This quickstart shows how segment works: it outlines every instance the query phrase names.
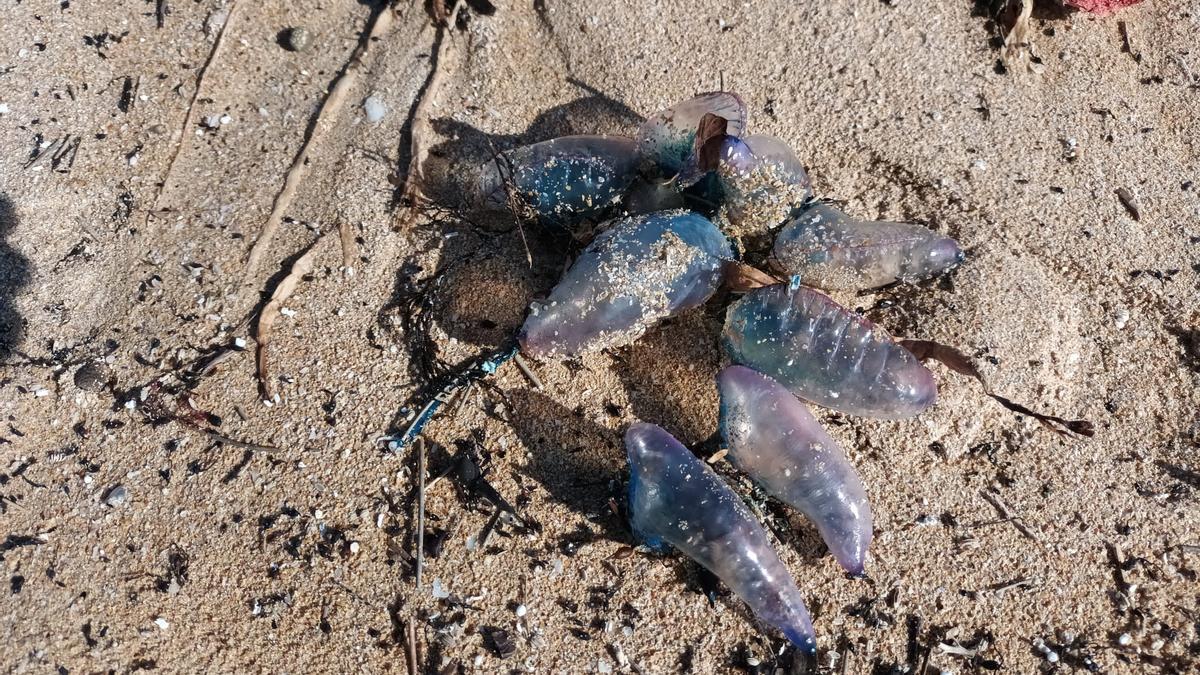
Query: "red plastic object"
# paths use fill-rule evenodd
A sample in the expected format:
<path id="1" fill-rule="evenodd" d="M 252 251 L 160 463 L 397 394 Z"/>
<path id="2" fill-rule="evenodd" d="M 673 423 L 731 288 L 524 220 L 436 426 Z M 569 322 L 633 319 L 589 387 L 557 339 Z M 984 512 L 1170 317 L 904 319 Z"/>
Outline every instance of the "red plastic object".
<path id="1" fill-rule="evenodd" d="M 1065 4 L 1090 12 L 1101 15 L 1106 15 L 1124 7 L 1136 4 L 1142 0 L 1065 0 Z"/>

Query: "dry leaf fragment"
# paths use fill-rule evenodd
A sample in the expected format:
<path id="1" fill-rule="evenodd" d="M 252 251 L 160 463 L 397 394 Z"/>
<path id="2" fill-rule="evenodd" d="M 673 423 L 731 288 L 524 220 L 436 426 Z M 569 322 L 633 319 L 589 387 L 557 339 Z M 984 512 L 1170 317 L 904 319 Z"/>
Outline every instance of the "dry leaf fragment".
<path id="1" fill-rule="evenodd" d="M 752 266 L 732 260 L 728 260 L 723 262 L 723 276 L 726 287 L 735 292 L 743 293 L 762 287 L 782 283 L 782 281 L 767 273 Z"/>
<path id="2" fill-rule="evenodd" d="M 1032 417 L 1048 429 L 1063 436 L 1071 433 L 1090 438 L 1095 434 L 1093 424 L 1087 420 L 1069 420 L 1053 415 L 1036 412 L 1024 405 L 993 392 L 972 360 L 957 349 L 934 341 L 901 339 L 898 343 L 922 361 L 930 359 L 936 360 L 957 373 L 973 378 L 983 386 L 985 394 L 995 400 L 1008 410 Z"/>
<path id="3" fill-rule="evenodd" d="M 1140 200 L 1134 192 L 1125 187 L 1121 187 L 1116 190 L 1117 196 L 1123 205 L 1129 212 L 1136 222 L 1141 220 L 1141 207 Z"/>

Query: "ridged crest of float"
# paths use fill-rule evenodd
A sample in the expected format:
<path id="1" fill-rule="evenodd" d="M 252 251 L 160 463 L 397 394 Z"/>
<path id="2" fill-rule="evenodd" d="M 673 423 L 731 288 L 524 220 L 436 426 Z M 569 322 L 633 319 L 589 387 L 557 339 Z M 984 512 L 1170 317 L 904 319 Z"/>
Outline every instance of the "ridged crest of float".
<path id="1" fill-rule="evenodd" d="M 771 377 L 802 399 L 827 408 L 866 417 L 897 419 L 914 416 L 933 404 L 936 398 L 936 384 L 930 371 L 913 355 L 864 318 L 840 305 L 821 292 L 795 284 L 776 284 L 751 291 L 728 308 L 723 335 L 724 347 L 732 360 Z"/>
<path id="2" fill-rule="evenodd" d="M 730 236 L 750 239 L 755 245 L 788 219 L 792 213 L 812 198 L 811 184 L 803 165 L 789 146 L 780 139 L 765 135 L 752 135 L 742 138 L 730 135 L 712 137 L 688 158 L 678 180 L 682 186 L 693 186 L 711 174 L 715 179 L 715 189 L 709 199 L 721 205 L 717 221 Z"/>
<path id="3" fill-rule="evenodd" d="M 698 127 L 704 115 L 711 114 L 727 120 L 727 133 L 739 137 L 746 129 L 748 114 L 745 104 L 737 94 L 730 92 L 712 92 L 699 95 L 651 115 L 639 128 L 637 142 L 646 169 L 663 177 L 671 177 L 678 173 L 692 153 Z"/>

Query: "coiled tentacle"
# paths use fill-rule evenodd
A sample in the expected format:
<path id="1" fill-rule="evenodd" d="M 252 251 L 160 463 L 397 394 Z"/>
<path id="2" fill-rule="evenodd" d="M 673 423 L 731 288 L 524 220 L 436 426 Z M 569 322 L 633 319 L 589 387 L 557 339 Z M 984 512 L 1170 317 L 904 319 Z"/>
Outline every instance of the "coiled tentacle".
<path id="1" fill-rule="evenodd" d="M 735 365 L 724 369 L 717 377 L 720 396 L 720 427 L 731 463 L 745 473 L 768 493 L 806 515 L 815 525 L 836 560 L 850 575 L 864 575 L 867 551 L 872 537 L 872 518 L 869 501 L 860 478 L 841 450 L 802 403 L 784 387 L 768 377 L 749 368 Z"/>
<path id="2" fill-rule="evenodd" d="M 593 350 L 630 344 L 660 320 L 704 303 L 719 287 L 723 262 L 733 256 L 729 242 L 710 221 L 695 213 L 680 210 L 659 212 L 616 220 L 589 245 L 554 288 L 545 302 L 534 303 L 519 336 L 522 351 L 528 355 L 545 358 L 569 357 Z"/>
<path id="3" fill-rule="evenodd" d="M 911 417 L 932 405 L 936 398 L 936 384 L 930 371 L 913 355 L 864 318 L 840 305 L 821 292 L 795 284 L 779 284 L 758 288 L 744 296 L 728 308 L 722 344 L 733 361 L 772 377 L 801 399 L 847 413 L 876 418 L 895 419 Z"/>
<path id="4" fill-rule="evenodd" d="M 962 262 L 963 254 L 956 241 L 919 225 L 907 223 L 861 221 L 850 217 L 830 204 L 818 203 L 807 208 L 780 231 L 776 238 L 773 253 L 776 261 L 786 273 L 801 275 L 805 284 L 829 290 L 866 290 L 899 281 L 913 282 L 936 276 Z"/>
<path id="5" fill-rule="evenodd" d="M 668 543 L 715 574 L 749 605 L 756 616 L 779 629 L 793 644 L 810 653 L 815 650 L 815 638 L 810 616 L 791 575 L 769 543 L 765 532 L 740 499 L 712 470 L 663 429 L 651 424 L 634 424 L 626 433 L 625 440 L 631 471 L 629 494 L 630 519 L 635 532 L 649 545 L 661 549 Z"/>

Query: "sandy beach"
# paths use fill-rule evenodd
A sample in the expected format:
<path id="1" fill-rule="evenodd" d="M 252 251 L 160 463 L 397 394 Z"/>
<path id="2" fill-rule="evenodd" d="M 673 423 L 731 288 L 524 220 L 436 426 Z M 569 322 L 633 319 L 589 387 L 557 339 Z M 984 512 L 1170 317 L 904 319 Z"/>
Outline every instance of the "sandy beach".
<path id="1" fill-rule="evenodd" d="M 426 429 L 429 475 L 451 474 L 428 487 L 422 584 L 415 581 L 417 453 L 381 444 L 447 375 L 501 346 L 520 326 L 529 302 L 549 291 L 581 243 L 465 209 L 476 167 L 503 149 L 573 133 L 632 134 L 645 116 L 702 91 L 736 90 L 750 107 L 750 130 L 787 140 L 807 166 L 816 191 L 861 218 L 918 222 L 957 239 L 968 254 L 962 267 L 934 281 L 836 298 L 899 337 L 938 340 L 973 356 L 990 388 L 1035 409 L 1094 422 L 1094 438 L 1063 437 L 994 403 L 978 383 L 933 363 L 940 399 L 917 418 L 889 422 L 815 411 L 864 478 L 877 528 L 866 580 L 847 578 L 809 523 L 776 503 L 755 502 L 814 616 L 822 672 L 1196 672 L 1200 647 L 1200 7 L 1149 1 L 1103 17 L 1039 2 L 1029 27 L 1032 45 L 1008 60 L 987 3 L 906 1 L 617 3 L 548 0 L 457 3 L 443 23 L 432 5 L 359 1 L 0 2 L 0 554 L 10 586 L 0 617 L 0 668 L 10 672 L 774 672 L 794 667 L 784 642 L 724 589 L 710 605 L 694 563 L 641 552 L 619 510 L 627 469 L 621 435 L 634 421 L 656 422 L 688 445 L 703 447 L 717 429 L 718 340 L 728 294 L 655 328 L 634 345 L 566 361 L 533 362 L 540 389 L 511 364 L 469 391 Z M 467 449 L 481 453 L 487 482 L 522 518 L 495 520 L 493 504 L 453 476 Z M 256 375 L 256 325 L 266 306 L 273 317 L 264 384 Z M 713 465 L 743 495 L 750 484 L 723 461 Z"/>

